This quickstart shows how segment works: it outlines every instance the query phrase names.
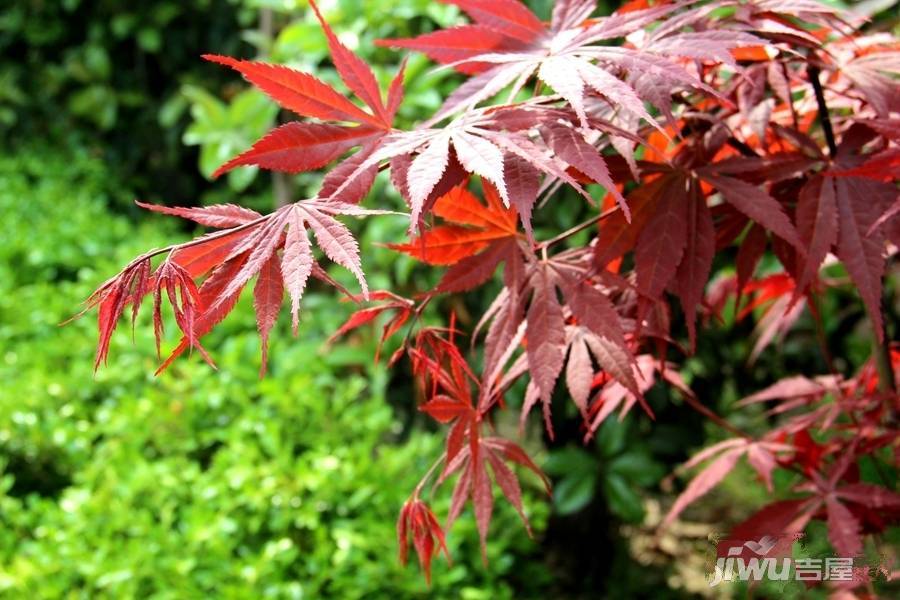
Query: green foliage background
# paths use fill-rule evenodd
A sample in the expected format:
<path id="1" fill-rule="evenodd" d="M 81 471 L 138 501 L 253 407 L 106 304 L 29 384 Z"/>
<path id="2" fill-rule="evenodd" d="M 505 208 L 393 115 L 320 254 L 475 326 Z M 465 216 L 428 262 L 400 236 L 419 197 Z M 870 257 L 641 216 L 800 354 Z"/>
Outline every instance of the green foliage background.
<path id="1" fill-rule="evenodd" d="M 101 161 L 83 156 L 62 158 L 46 148 L 0 160 L 0 218 L 13 234 L 0 248 L 0 449 L 0 595 L 23 598 L 208 598 L 356 598 L 389 593 L 395 597 L 504 598 L 526 582 L 517 565 L 537 553 L 511 509 L 501 508 L 489 548 L 490 569 L 468 559 L 437 570 L 430 593 L 417 567 L 402 568 L 396 560 L 394 520 L 405 497 L 440 450 L 439 434 L 405 428 L 397 411 L 385 401 L 386 372 L 370 366 L 372 347 L 346 352 L 322 352 L 323 334 L 338 325 L 343 313 L 328 309 L 332 297 L 311 293 L 304 308 L 318 318 L 305 320 L 298 339 L 291 339 L 287 326 L 277 334 L 269 378 L 258 379 L 258 344 L 250 302 L 245 301 L 211 343 L 221 370 L 214 372 L 198 360 L 182 361 L 163 377 L 155 378 L 149 323 L 138 324 L 134 347 L 125 333 L 115 336 L 115 363 L 92 374 L 93 318 L 58 327 L 99 280 L 141 249 L 182 234 L 152 222 L 137 226 L 107 210 L 109 177 Z M 448 541 L 456 557 L 477 556 L 475 526 L 465 519 Z M 547 513 L 533 486 L 528 492 L 536 526 L 541 529 Z M 537 563 L 529 568 L 529 588 L 547 579 Z"/>

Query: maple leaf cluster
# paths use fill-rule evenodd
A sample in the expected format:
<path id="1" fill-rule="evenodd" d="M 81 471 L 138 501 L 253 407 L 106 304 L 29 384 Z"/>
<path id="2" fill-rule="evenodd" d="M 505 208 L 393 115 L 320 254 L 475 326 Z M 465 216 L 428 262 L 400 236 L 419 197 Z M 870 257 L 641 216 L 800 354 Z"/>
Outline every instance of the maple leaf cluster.
<path id="1" fill-rule="evenodd" d="M 430 119 L 407 131 L 393 126 L 403 95 L 403 66 L 383 94 L 371 69 L 339 40 L 311 0 L 341 80 L 358 102 L 309 74 L 282 66 L 213 55 L 204 58 L 233 69 L 299 119 L 280 125 L 216 173 L 248 165 L 290 173 L 328 168 L 318 194 L 263 215 L 232 204 L 193 208 L 143 207 L 218 229 L 211 234 L 139 256 L 87 300 L 100 313 L 96 365 L 106 361 L 112 332 L 129 304 L 134 319 L 144 298 L 152 293 L 158 353 L 163 334 L 163 298 L 168 299 L 182 338 L 159 370 L 192 347 L 213 363 L 200 341 L 230 312 L 251 279 L 265 372 L 268 337 L 287 294 L 295 333 L 301 300 L 310 276 L 333 286 L 354 302 L 374 302 L 354 313 L 334 337 L 378 320 L 385 322 L 380 342 L 402 337 L 388 364 L 408 358 L 422 396 L 421 410 L 448 427 L 446 448 L 402 510 L 397 529 L 403 561 L 410 538 L 429 578 L 433 555 L 446 550 L 445 531 L 471 501 L 483 549 L 494 505 L 494 484 L 527 524 L 516 466 L 550 484 L 522 447 L 496 433 L 491 415 L 509 405 L 520 406 L 522 422 L 538 406 L 552 438 L 551 397 L 563 387 L 583 419 L 586 441 L 613 412 L 623 416 L 636 406 L 653 419 L 645 393 L 660 380 L 674 387 L 687 403 L 735 435 L 698 453 L 684 468 L 707 463 L 670 508 L 666 526 L 745 458 L 771 490 L 773 470 L 786 469 L 803 475 L 798 498 L 773 503 L 737 530 L 802 530 L 811 519 L 825 519 L 836 552 L 858 555 L 863 534 L 881 531 L 900 518 L 900 496 L 884 486 L 860 482 L 858 460 L 879 452 L 900 456 L 896 379 L 900 352 L 891 349 L 881 308 L 883 278 L 900 245 L 900 89 L 900 42 L 886 33 L 865 34 L 859 19 L 811 0 L 631 1 L 611 16 L 597 17 L 595 0 L 557 0 L 548 24 L 517 0 L 443 0 L 463 10 L 470 23 L 408 39 L 382 40 L 384 46 L 417 51 L 467 77 Z M 854 376 L 794 377 L 746 399 L 743 404 L 772 402 L 773 427 L 761 438 L 739 431 L 696 399 L 670 360 L 704 342 L 698 329 L 733 302 L 740 318 L 760 314 L 753 358 L 790 329 L 804 310 L 816 313 L 816 297 L 847 282 L 830 280 L 822 268 L 842 263 L 872 322 L 873 358 Z M 389 211 L 360 207 L 382 169 L 408 206 L 410 239 L 388 245 L 429 265 L 448 267 L 436 287 L 412 299 L 368 289 L 357 242 L 339 216 L 368 217 Z M 447 327 L 424 326 L 418 316 L 435 297 L 472 291 L 494 280 L 499 269 L 500 291 L 475 326 L 464 332 L 452 316 Z M 572 228 L 540 240 L 532 223 L 551 211 L 562 189 L 575 190 L 596 214 Z M 444 527 L 419 495 L 425 485 L 456 479 Z M 322 255 L 354 274 L 362 293 L 354 295 L 329 276 L 314 253 L 309 231 Z M 710 281 L 715 260 L 731 262 L 734 274 Z M 481 351 L 468 356 L 455 341 L 469 333 Z M 773 256 L 780 270 L 756 276 L 765 255 Z M 678 342 L 677 310 L 686 324 L 688 345 Z M 528 380 L 521 398 L 510 397 L 519 380 Z"/>

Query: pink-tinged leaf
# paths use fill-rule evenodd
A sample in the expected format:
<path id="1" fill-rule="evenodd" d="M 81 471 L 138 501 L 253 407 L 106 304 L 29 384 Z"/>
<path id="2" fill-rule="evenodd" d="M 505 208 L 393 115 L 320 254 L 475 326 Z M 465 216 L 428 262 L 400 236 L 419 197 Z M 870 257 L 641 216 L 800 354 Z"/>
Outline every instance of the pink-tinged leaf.
<path id="1" fill-rule="evenodd" d="M 684 312 L 692 351 L 696 348 L 696 318 L 697 308 L 702 301 L 715 253 L 715 230 L 710 212 L 696 182 L 692 182 L 691 189 L 687 199 L 687 221 L 688 227 L 684 255 L 675 277 L 675 288 Z"/>
<path id="2" fill-rule="evenodd" d="M 530 470 L 541 479 L 548 494 L 551 493 L 550 481 L 540 468 L 536 465 L 523 449 L 514 443 L 504 438 L 494 437 L 482 438 L 482 445 L 499 453 L 507 460 L 520 465 Z"/>
<path id="3" fill-rule="evenodd" d="M 836 494 L 842 499 L 851 502 L 876 510 L 885 509 L 896 509 L 900 508 L 900 494 L 883 487 L 869 484 L 859 483 L 854 483 L 842 486 L 836 490 Z"/>
<path id="4" fill-rule="evenodd" d="M 428 122 L 436 122 L 464 108 L 473 106 L 496 95 L 509 85 L 519 80 L 523 72 L 522 64 L 500 64 L 471 78 L 455 89 L 446 99 L 441 107 Z M 526 72 L 530 71 L 530 67 L 526 67 Z"/>
<path id="5" fill-rule="evenodd" d="M 370 67 L 344 45 L 339 40 L 321 14 L 314 0 L 310 0 L 310 4 L 326 35 L 332 59 L 339 75 L 348 88 L 367 104 L 382 121 L 385 128 L 389 128 L 391 122 L 383 104 L 378 84 Z"/>
<path id="6" fill-rule="evenodd" d="M 262 216 L 255 211 L 233 204 L 222 204 L 203 207 L 169 207 L 144 203 L 139 201 L 134 202 L 139 206 L 148 210 L 191 220 L 208 227 L 219 228 L 226 228 L 238 226 L 258 219 Z"/>
<path id="7" fill-rule="evenodd" d="M 452 525 L 461 513 L 472 487 L 472 467 L 470 462 L 460 475 L 456 483 L 452 494 L 450 507 L 448 511 L 447 521 L 445 527 L 449 530 Z"/>
<path id="8" fill-rule="evenodd" d="M 463 451 L 466 438 L 471 422 L 469 419 L 458 419 L 450 428 L 447 436 L 446 451 L 446 460 L 448 464 L 452 463 L 457 456 Z"/>
<path id="9" fill-rule="evenodd" d="M 856 122 L 863 124 L 891 140 L 900 141 L 900 119 L 855 119 Z"/>
<path id="10" fill-rule="evenodd" d="M 807 246 L 807 255 L 796 288 L 798 294 L 804 293 L 808 286 L 816 277 L 821 264 L 838 239 L 838 214 L 835 193 L 835 182 L 832 178 L 819 176 L 810 180 L 800 192 L 796 213 L 797 226 L 799 234 Z"/>
<path id="11" fill-rule="evenodd" d="M 326 120 L 345 121 L 370 124 L 376 127 L 383 127 L 381 120 L 366 113 L 325 83 L 310 75 L 283 66 L 251 61 L 240 60 L 218 55 L 202 55 L 207 60 L 228 66 L 239 72 L 251 83 L 267 94 L 281 106 L 300 115 Z"/>
<path id="12" fill-rule="evenodd" d="M 701 173 L 701 178 L 716 188 L 722 195 L 727 202 L 756 222 L 797 248 L 803 248 L 795 229 L 780 203 L 759 187 L 731 177 L 717 176 Z"/>
<path id="13" fill-rule="evenodd" d="M 390 181 L 393 186 L 410 206 L 412 203 L 408 187 L 408 175 L 413 159 L 408 153 L 393 157 L 389 162 L 389 175 Z"/>
<path id="14" fill-rule="evenodd" d="M 426 582 L 430 585 L 431 575 L 431 561 L 438 552 L 442 550 L 449 561 L 449 554 L 446 544 L 444 534 L 434 515 L 427 505 L 415 496 L 406 502 L 400 512 L 397 524 L 397 533 L 399 548 L 399 558 L 402 564 L 406 564 L 408 551 L 409 536 L 412 535 L 412 541 L 425 575 Z"/>
<path id="15" fill-rule="evenodd" d="M 237 246 L 232 252 L 233 256 L 249 250 L 248 258 L 242 269 L 228 284 L 213 306 L 217 307 L 242 289 L 247 282 L 256 274 L 274 253 L 276 249 L 280 244 L 284 227 L 284 212 L 270 215 L 269 220 L 254 234 L 246 239 L 244 243 Z M 246 245 L 247 250 L 241 248 Z"/>
<path id="16" fill-rule="evenodd" d="M 684 179 L 669 174 L 642 185 L 629 194 L 629 205 L 632 212 L 631 223 L 627 220 L 622 210 L 601 221 L 595 251 L 595 264 L 598 269 L 603 269 L 613 260 L 622 256 L 634 248 L 641 232 L 655 211 L 657 198 L 665 194 L 677 193 L 684 188 Z"/>
<path id="17" fill-rule="evenodd" d="M 164 325 L 161 312 L 162 288 L 158 286 L 155 286 L 153 296 L 153 307 L 152 312 L 153 330 L 156 346 L 157 357 L 161 357 L 161 341 L 164 329 Z"/>
<path id="18" fill-rule="evenodd" d="M 554 6 L 552 17 L 551 26 L 554 31 L 561 31 L 566 29 L 570 29 L 582 24 L 596 9 L 596 0 L 557 0 Z"/>
<path id="19" fill-rule="evenodd" d="M 473 256 L 466 257 L 450 267 L 443 276 L 436 289 L 440 293 L 462 292 L 470 290 L 481 285 L 490 279 L 496 270 L 498 264 L 511 252 L 519 252 L 514 240 L 491 244 L 486 250 Z"/>
<path id="20" fill-rule="evenodd" d="M 488 449 L 483 449 L 491 465 L 495 479 L 503 494 L 516 510 L 523 522 L 529 535 L 532 535 L 530 525 L 524 511 L 521 488 L 514 472 L 492 451 Z"/>
<path id="21" fill-rule="evenodd" d="M 505 366 L 500 362 L 508 358 L 507 351 L 514 342 L 518 346 L 517 333 L 523 320 L 520 303 L 516 301 L 509 302 L 510 295 L 505 289 L 498 298 L 499 302 L 495 315 L 488 329 L 484 344 L 484 374 L 486 382 L 493 383 L 493 377 Z"/>
<path id="22" fill-rule="evenodd" d="M 519 134 L 501 133 L 492 133 L 485 131 L 484 135 L 502 149 L 526 161 L 538 170 L 554 177 L 569 185 L 590 202 L 594 202 L 592 196 L 571 176 L 567 172 L 564 164 L 555 157 L 547 156 L 546 149 L 533 142 L 526 136 Z"/>
<path id="23" fill-rule="evenodd" d="M 806 19 L 811 19 L 815 14 L 837 15 L 841 14 L 836 11 L 834 7 L 816 0 L 757 0 L 754 4 L 755 9 L 759 11 L 779 13 L 792 13 Z"/>
<path id="24" fill-rule="evenodd" d="M 242 287 L 226 296 L 224 294 L 225 290 L 238 274 L 242 272 L 248 259 L 249 253 L 243 253 L 220 264 L 200 286 L 199 293 L 204 310 L 199 317 L 195 319 L 193 326 L 194 336 L 197 340 L 207 334 L 231 312 L 238 300 Z M 154 374 L 158 375 L 168 368 L 174 360 L 190 347 L 190 342 L 184 337 L 167 359 L 160 366 Z"/>
<path id="25" fill-rule="evenodd" d="M 534 240 L 531 219 L 533 207 L 536 201 L 540 188 L 540 172 L 525 160 L 513 154 L 507 152 L 504 156 L 504 176 L 511 205 L 515 208 L 523 225 L 528 238 L 533 244 Z"/>
<path id="26" fill-rule="evenodd" d="M 749 404 L 774 400 L 795 398 L 805 396 L 817 396 L 825 393 L 828 389 L 821 383 L 802 376 L 795 376 L 781 380 L 765 389 L 749 396 L 739 401 L 738 406 L 745 406 Z"/>
<path id="27" fill-rule="evenodd" d="M 386 108 L 387 114 L 387 122 L 391 124 L 404 98 L 404 88 L 403 88 L 405 72 L 408 60 L 406 56 L 402 61 L 398 70 L 389 87 L 387 99 L 387 104 Z"/>
<path id="28" fill-rule="evenodd" d="M 788 77 L 788 72 L 786 66 L 782 63 L 773 61 L 768 64 L 766 71 L 767 82 L 780 102 L 787 105 L 793 102 L 792 97 L 791 84 Z"/>
<path id="29" fill-rule="evenodd" d="M 542 22 L 522 3 L 518 0 L 442 0 L 450 4 L 456 5 L 464 11 L 478 23 L 503 35 L 525 42 L 531 42 L 538 38 L 545 30 Z"/>
<path id="30" fill-rule="evenodd" d="M 768 491 L 771 493 L 773 489 L 772 478 L 772 473 L 776 466 L 775 456 L 767 449 L 757 443 L 751 443 L 747 449 L 747 460 L 764 482 Z"/>
<path id="31" fill-rule="evenodd" d="M 652 214 L 638 239 L 635 254 L 635 269 L 637 273 L 637 287 L 640 292 L 651 299 L 658 299 L 674 276 L 681 261 L 687 241 L 687 208 L 683 196 L 679 197 L 676 193 L 662 194 L 656 204 L 656 212 Z M 687 185 L 686 180 L 680 178 L 672 182 Z M 674 192 L 676 188 L 674 184 L 670 189 Z"/>
<path id="32" fill-rule="evenodd" d="M 797 302 L 792 305 L 790 296 L 786 296 L 777 299 L 766 311 L 755 329 L 754 334 L 757 338 L 747 363 L 752 365 L 765 348 L 777 338 L 783 338 L 787 331 L 789 331 L 799 318 L 806 306 L 806 301 Z"/>
<path id="33" fill-rule="evenodd" d="M 679 496 L 661 524 L 661 528 L 667 528 L 683 511 L 687 506 L 704 495 L 721 482 L 734 468 L 738 460 L 745 451 L 745 447 L 738 447 L 726 451 L 719 456 L 706 467 L 693 479 Z"/>
<path id="34" fill-rule="evenodd" d="M 897 200 L 882 214 L 870 228 L 867 235 L 870 235 L 877 229 L 889 221 L 890 221 L 900 213 L 900 196 L 898 196 Z M 897 236 L 891 237 L 889 236 L 892 241 L 896 244 L 900 244 L 897 240 Z"/>
<path id="35" fill-rule="evenodd" d="M 473 471 L 473 481 L 472 498 L 481 545 L 483 559 L 486 560 L 486 547 L 488 531 L 493 510 L 493 493 L 485 462 L 480 456 L 473 456 L 471 464 Z"/>
<path id="36" fill-rule="evenodd" d="M 487 140 L 462 131 L 454 131 L 451 135 L 456 155 L 460 163 L 466 171 L 478 175 L 494 184 L 506 207 L 510 205 L 509 198 L 504 178 L 504 163 L 503 154 L 498 147 Z"/>
<path id="37" fill-rule="evenodd" d="M 324 199 L 333 199 L 340 189 L 340 201 L 347 203 L 358 203 L 363 199 L 372 187 L 378 172 L 378 165 L 374 164 L 364 169 L 360 170 L 361 165 L 370 157 L 378 143 L 372 143 L 362 148 L 330 170 L 324 177 L 318 196 Z"/>
<path id="38" fill-rule="evenodd" d="M 648 25 L 678 8 L 676 4 L 658 6 L 643 10 L 637 10 L 633 8 L 629 11 L 622 10 L 626 6 L 610 16 L 598 19 L 582 34 L 587 40 L 596 41 L 624 36 Z"/>
<path id="39" fill-rule="evenodd" d="M 765 555 L 769 558 L 786 558 L 792 556 L 794 542 L 802 537 L 803 531 L 812 516 L 818 508 L 816 500 L 801 499 L 803 500 L 782 500 L 766 505 L 749 518 L 734 527 L 728 537 L 739 545 L 748 540 L 759 540 L 766 536 L 772 536 L 773 532 L 778 532 L 774 539 L 775 543 Z M 729 546 L 720 543 L 719 550 L 724 551 Z"/>
<path id="40" fill-rule="evenodd" d="M 269 333 L 277 318 L 281 305 L 284 293 L 284 285 L 277 254 L 273 253 L 260 270 L 254 290 L 254 306 L 256 314 L 257 324 L 262 346 L 262 357 L 260 373 L 260 377 L 264 376 L 267 368 L 268 348 L 268 341 Z"/>
<path id="41" fill-rule="evenodd" d="M 737 156 L 718 161 L 714 165 L 715 173 L 719 175 L 732 176 L 739 176 L 743 179 L 754 182 L 767 182 L 774 183 L 798 177 L 802 175 L 817 165 L 820 159 L 812 158 L 798 152 L 782 152 L 760 157 L 753 157 Z"/>
<path id="42" fill-rule="evenodd" d="M 716 443 L 701 450 L 695 454 L 685 463 L 679 469 L 691 469 L 705 462 L 718 454 L 722 454 L 726 450 L 738 448 L 745 448 L 748 444 L 747 440 L 743 438 L 732 438 Z"/>
<path id="43" fill-rule="evenodd" d="M 538 72 L 538 77 L 568 102 L 577 115 L 582 126 L 587 128 L 587 117 L 584 105 L 584 83 L 581 78 L 578 67 L 582 60 L 565 56 L 551 56 L 541 62 Z"/>
<path id="44" fill-rule="evenodd" d="M 767 238 L 764 228 L 754 223 L 750 228 L 739 248 L 735 261 L 738 295 L 742 294 L 744 288 L 752 278 L 757 266 L 765 251 L 767 243 Z"/>
<path id="45" fill-rule="evenodd" d="M 555 125 L 548 128 L 548 143 L 559 158 L 571 166 L 577 169 L 601 185 L 615 197 L 627 221 L 631 220 L 630 211 L 625 200 L 619 192 L 611 178 L 606 164 L 598 149 L 587 143 L 582 135 L 573 128 L 560 125 Z"/>
<path id="46" fill-rule="evenodd" d="M 652 417 L 652 413 L 643 401 L 640 387 L 635 378 L 632 366 L 633 358 L 626 348 L 607 337 L 596 335 L 589 335 L 585 338 L 592 353 L 601 367 L 629 392 L 636 398 L 641 401 L 643 406 Z"/>
<path id="47" fill-rule="evenodd" d="M 566 384 L 573 401 L 578 408 L 583 417 L 587 417 L 587 403 L 590 395 L 593 378 L 593 368 L 587 348 L 580 333 L 576 333 L 570 348 L 568 361 L 566 367 Z"/>
<path id="48" fill-rule="evenodd" d="M 716 91 L 707 86 L 680 66 L 668 59 L 632 49 L 621 47 L 605 46 L 591 53 L 595 58 L 617 64 L 628 70 L 627 83 L 637 91 L 638 95 L 658 108 L 668 119 L 672 120 L 671 107 L 671 97 L 674 90 L 680 87 L 693 87 L 715 95 Z"/>
<path id="49" fill-rule="evenodd" d="M 851 169 L 834 171 L 828 174 L 838 177 L 846 177 L 850 176 L 868 178 L 880 181 L 896 181 L 900 176 L 900 148 L 895 147 L 891 147 L 872 156 L 868 157 L 864 163 Z"/>
<path id="50" fill-rule="evenodd" d="M 757 540 L 774 532 L 785 534 L 769 552 L 768 556 L 790 556 L 791 548 L 795 538 L 790 534 L 800 534 L 804 529 L 812 514 L 809 508 L 809 501 L 804 499 L 777 501 L 767 505 L 746 520 L 734 527 L 728 536 L 732 539 L 739 540 Z"/>
<path id="51" fill-rule="evenodd" d="M 623 351 L 627 348 L 619 316 L 611 300 L 603 293 L 588 283 L 566 278 L 565 282 L 564 291 L 567 304 L 578 323 L 597 336 L 603 337 L 622 347 Z"/>
<path id="52" fill-rule="evenodd" d="M 410 200 L 411 216 L 411 230 L 417 227 L 426 201 L 446 170 L 449 160 L 449 137 L 445 135 L 439 135 L 433 139 L 426 149 L 416 156 L 409 167 L 406 179 Z"/>
<path id="53" fill-rule="evenodd" d="M 151 290 L 151 261 L 148 259 L 143 261 L 136 267 L 132 285 L 131 294 L 129 300 L 132 304 L 132 312 L 131 316 L 132 322 L 132 331 L 133 333 L 140 306 L 144 297 Z"/>
<path id="54" fill-rule="evenodd" d="M 795 168 L 793 162 L 798 161 L 795 167 L 800 167 L 804 171 L 816 165 L 818 162 L 827 160 L 818 143 L 806 134 L 793 128 L 783 127 L 775 123 L 771 123 L 770 125 L 774 133 L 802 152 L 799 156 L 794 151 L 787 154 L 794 157 L 787 160 L 791 163 L 792 168 Z M 773 156 L 770 156 L 768 160 L 778 163 L 784 162 L 782 157 L 777 154 Z M 802 167 L 802 162 L 805 157 L 811 163 L 805 168 Z M 773 165 L 775 172 L 779 173 L 780 169 Z M 767 159 L 760 159 L 764 161 Z"/>
<path id="55" fill-rule="evenodd" d="M 891 113 L 900 110 L 900 98 L 897 94 L 896 80 L 882 72 L 897 72 L 900 68 L 900 53 L 892 50 L 882 52 L 870 52 L 844 63 L 841 67 L 841 73 L 855 84 L 855 90 L 863 95 L 871 107 L 881 117 L 888 117 Z"/>
<path id="56" fill-rule="evenodd" d="M 313 264 L 313 258 L 310 247 L 302 216 L 298 209 L 292 208 L 287 216 L 287 230 L 281 266 L 281 271 L 284 283 L 291 299 L 292 327 L 295 336 L 297 333 L 299 322 L 299 307 Z"/>
<path id="57" fill-rule="evenodd" d="M 202 306 L 207 307 L 194 325 L 195 334 L 199 337 L 205 335 L 211 331 L 215 325 L 221 322 L 234 306 L 240 294 L 241 289 L 226 295 L 230 282 L 241 272 L 249 257 L 249 252 L 228 260 L 215 269 L 199 288 L 199 292 Z"/>
<path id="58" fill-rule="evenodd" d="M 565 322 L 562 308 L 557 299 L 555 286 L 545 268 L 541 268 L 533 275 L 534 294 L 527 315 L 527 354 L 529 371 L 540 392 L 543 402 L 549 403 L 558 376 L 562 368 L 565 357 Z"/>
<path id="59" fill-rule="evenodd" d="M 94 371 L 98 369 L 100 364 L 105 362 L 108 356 L 109 344 L 114 330 L 127 302 L 126 283 L 117 277 L 110 285 L 98 302 L 98 342 L 94 365 Z"/>
<path id="60" fill-rule="evenodd" d="M 585 61 L 578 61 L 578 72 L 582 80 L 597 92 L 607 98 L 616 107 L 620 107 L 653 125 L 659 127 L 655 119 L 647 112 L 643 101 L 631 86 L 622 81 L 605 70 Z"/>
<path id="61" fill-rule="evenodd" d="M 198 349 L 205 360 L 214 366 L 208 355 L 199 343 L 199 339 L 196 335 L 194 324 L 197 316 L 203 306 L 202 300 L 195 284 L 189 273 L 178 264 L 170 260 L 166 260 L 158 267 L 154 276 L 154 332 L 157 339 L 157 351 L 159 352 L 160 335 L 162 331 L 161 306 L 161 293 L 165 291 L 177 324 L 189 346 Z"/>
<path id="62" fill-rule="evenodd" d="M 730 51 L 734 48 L 765 45 L 766 41 L 750 34 L 736 31 L 703 31 L 680 33 L 655 40 L 645 49 L 659 54 L 703 60 L 711 60 L 733 65 L 737 62 Z"/>
<path id="63" fill-rule="evenodd" d="M 867 235 L 873 223 L 877 221 L 881 208 L 875 200 L 879 197 L 875 182 L 859 178 L 840 178 L 834 180 L 840 228 L 837 244 L 837 254 L 857 288 L 868 310 L 877 339 L 882 342 L 884 330 L 881 310 L 882 280 L 885 265 L 884 254 L 884 238 L 882 232 L 876 229 L 871 235 Z"/>
<path id="64" fill-rule="evenodd" d="M 362 289 L 364 298 L 368 296 L 368 288 L 361 265 L 358 244 L 349 229 L 344 225 L 332 217 L 309 205 L 305 205 L 302 210 L 305 214 L 305 220 L 312 228 L 319 246 L 330 260 L 350 270 L 357 279 Z"/>
<path id="65" fill-rule="evenodd" d="M 454 152 L 451 151 L 447 168 L 442 177 L 435 186 L 424 203 L 423 212 L 427 212 L 436 206 L 438 200 L 449 193 L 455 188 L 468 182 L 469 175 L 459 163 Z"/>
<path id="66" fill-rule="evenodd" d="M 826 500 L 827 522 L 829 539 L 838 556 L 845 557 L 855 557 L 860 555 L 862 551 L 861 527 L 859 522 L 849 509 L 835 498 L 828 496 Z"/>
<path id="67" fill-rule="evenodd" d="M 283 172 L 296 173 L 317 169 L 333 161 L 353 147 L 368 143 L 380 136 L 381 132 L 368 126 L 346 127 L 321 123 L 312 123 L 290 122 L 272 130 L 259 140 L 248 150 L 224 164 L 214 172 L 213 177 L 217 177 L 239 166 L 255 165 L 265 169 Z"/>

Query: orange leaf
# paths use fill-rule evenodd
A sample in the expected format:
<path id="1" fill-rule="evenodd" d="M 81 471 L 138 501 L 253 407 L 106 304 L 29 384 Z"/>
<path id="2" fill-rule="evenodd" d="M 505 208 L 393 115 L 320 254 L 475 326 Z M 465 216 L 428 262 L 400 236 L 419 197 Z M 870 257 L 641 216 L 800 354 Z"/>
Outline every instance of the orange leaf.
<path id="1" fill-rule="evenodd" d="M 772 60 L 773 56 L 769 54 L 776 52 L 768 46 L 756 45 L 757 46 L 736 47 L 730 49 L 730 52 L 735 59 L 741 61 L 766 62 Z"/>
<path id="2" fill-rule="evenodd" d="M 431 265 L 452 265 L 481 251 L 494 242 L 512 237 L 517 235 L 515 210 L 504 207 L 494 187 L 485 184 L 486 207 L 475 195 L 461 185 L 452 189 L 436 201 L 433 212 L 449 224 L 435 227 L 405 244 L 388 244 L 390 248 L 407 254 Z"/>

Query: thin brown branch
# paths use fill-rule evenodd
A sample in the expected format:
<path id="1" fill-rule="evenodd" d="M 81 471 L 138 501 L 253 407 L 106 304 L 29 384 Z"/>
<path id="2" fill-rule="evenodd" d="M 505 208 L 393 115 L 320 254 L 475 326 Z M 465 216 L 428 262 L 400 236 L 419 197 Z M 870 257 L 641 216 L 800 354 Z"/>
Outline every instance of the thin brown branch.
<path id="1" fill-rule="evenodd" d="M 619 211 L 619 207 L 615 206 L 575 226 L 548 240 L 543 241 L 538 245 L 541 249 L 545 249 L 566 239 L 582 231 Z"/>

